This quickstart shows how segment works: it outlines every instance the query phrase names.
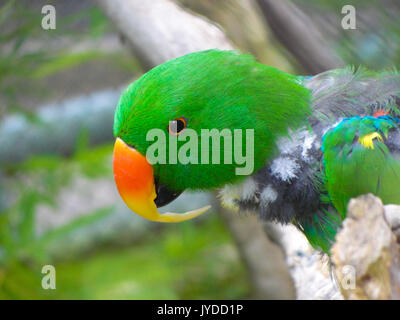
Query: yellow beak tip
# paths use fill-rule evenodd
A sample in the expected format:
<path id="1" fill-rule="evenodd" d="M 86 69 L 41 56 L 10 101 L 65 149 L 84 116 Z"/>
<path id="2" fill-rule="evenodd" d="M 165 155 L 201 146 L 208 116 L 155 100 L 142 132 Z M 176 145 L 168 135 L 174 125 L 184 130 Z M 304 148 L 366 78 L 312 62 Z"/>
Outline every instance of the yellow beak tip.
<path id="1" fill-rule="evenodd" d="M 152 221 L 162 222 L 166 222 L 171 223 L 181 222 L 193 219 L 201 215 L 210 209 L 211 207 L 212 206 L 208 205 L 207 206 L 181 214 L 175 213 L 170 213 L 170 212 L 162 214 L 159 213 L 157 217 L 153 218 L 157 218 Z"/>

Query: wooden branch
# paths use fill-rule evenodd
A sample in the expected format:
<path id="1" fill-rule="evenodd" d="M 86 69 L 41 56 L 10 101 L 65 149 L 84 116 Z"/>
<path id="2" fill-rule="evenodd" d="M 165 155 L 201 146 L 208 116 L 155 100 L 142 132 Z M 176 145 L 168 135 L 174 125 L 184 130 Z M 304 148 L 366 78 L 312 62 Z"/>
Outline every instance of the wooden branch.
<path id="1" fill-rule="evenodd" d="M 334 264 L 334 268 L 343 296 L 347 299 L 400 299 L 400 249 L 396 237 L 391 228 L 397 229 L 400 225 L 397 225 L 400 215 L 400 207 L 395 208 L 391 206 L 385 209 L 380 199 L 370 195 L 365 195 L 352 200 L 348 207 L 348 214 L 342 229 L 336 237 L 336 242 L 332 249 L 332 260 Z M 388 224 L 388 217 L 394 225 Z M 385 217 L 385 210 L 389 212 Z"/>
<path id="2" fill-rule="evenodd" d="M 160 0 L 142 1 L 144 0 L 98 0 L 99 4 L 114 23 L 127 41 L 146 69 L 153 67 L 171 59 L 178 57 L 191 52 L 215 48 L 224 49 L 232 49 L 233 47 L 220 29 L 209 21 L 204 18 L 197 16 L 185 11 L 172 1 Z"/>
<path id="3" fill-rule="evenodd" d="M 60 103 L 56 103 L 48 104 L 38 109 L 36 115 L 37 121 L 29 121 L 22 115 L 11 115 L 5 118 L 0 124 L 0 164 L 10 163 L 10 164 L 23 161 L 33 155 L 42 154 L 51 154 L 68 155 L 75 151 L 80 134 L 86 134 L 91 145 L 111 142 L 113 138 L 112 130 L 115 106 L 116 106 L 123 89 L 121 88 L 116 90 L 105 90 L 101 92 L 95 92 L 89 95 L 67 99 Z"/>
<path id="4" fill-rule="evenodd" d="M 236 212 L 230 210 L 219 205 L 218 199 L 215 204 L 219 213 L 231 231 L 233 235 L 249 274 L 253 288 L 253 299 L 295 299 L 295 294 L 294 283 L 285 261 L 285 256 L 281 247 L 271 241 L 266 235 L 262 227 L 262 223 L 255 215 L 240 215 Z"/>
<path id="5" fill-rule="evenodd" d="M 332 279 L 328 257 L 320 252 L 313 249 L 302 232 L 292 225 L 276 225 L 270 224 L 267 228 L 273 228 L 276 235 L 275 240 L 284 249 L 289 270 L 294 282 L 296 293 L 296 298 L 300 300 L 342 300 L 343 298 L 338 286 Z M 270 230 L 267 234 L 271 234 Z"/>
<path id="6" fill-rule="evenodd" d="M 225 31 L 230 40 L 243 52 L 248 52 L 254 55 L 260 62 L 277 68 L 284 71 L 289 72 L 294 71 L 293 65 L 288 61 L 286 56 L 282 55 L 281 48 L 276 46 L 273 37 L 263 16 L 256 2 L 252 0 L 222 0 L 218 1 L 212 0 L 175 0 L 179 3 L 219 24 Z"/>
<path id="7" fill-rule="evenodd" d="M 334 53 L 317 28 L 304 13 L 293 4 L 285 0 L 256 0 L 263 13 L 266 20 L 275 36 L 289 51 L 298 61 L 306 71 L 311 74 L 319 73 L 331 69 L 337 68 L 343 65 L 341 59 Z"/>

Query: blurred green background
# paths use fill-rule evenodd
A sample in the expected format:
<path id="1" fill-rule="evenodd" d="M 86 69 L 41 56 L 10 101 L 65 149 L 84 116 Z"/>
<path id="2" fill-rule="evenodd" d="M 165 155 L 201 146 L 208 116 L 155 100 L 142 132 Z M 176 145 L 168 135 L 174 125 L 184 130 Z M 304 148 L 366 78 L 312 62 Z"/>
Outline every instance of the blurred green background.
<path id="1" fill-rule="evenodd" d="M 131 213 L 120 200 L 113 183 L 111 164 L 112 144 L 112 114 L 120 93 L 125 86 L 143 73 L 139 61 L 133 56 L 113 25 L 93 1 L 24 1 L 0 1 L 0 299 L 243 299 L 251 296 L 249 277 L 230 233 L 218 214 L 211 212 L 199 220 L 168 226 L 150 223 Z M 372 69 L 389 68 L 400 65 L 400 41 L 399 4 L 395 1 L 386 1 L 386 7 L 375 1 L 350 1 L 362 11 L 359 30 L 345 32 L 340 26 L 340 8 L 349 1 L 297 0 L 295 4 L 319 26 L 329 41 L 330 48 L 345 64 L 364 65 Z M 241 50 L 255 54 L 263 63 L 297 73 L 306 72 L 290 53 L 273 36 L 255 3 L 247 1 L 182 1 L 181 4 L 218 22 Z M 49 2 L 57 9 L 57 29 L 46 31 L 41 28 L 41 7 Z M 208 194 L 189 194 L 173 205 L 175 210 L 191 209 L 211 200 Z M 57 290 L 43 290 L 41 286 L 43 265 L 55 265 Z M 237 29 L 238 14 L 248 19 Z"/>

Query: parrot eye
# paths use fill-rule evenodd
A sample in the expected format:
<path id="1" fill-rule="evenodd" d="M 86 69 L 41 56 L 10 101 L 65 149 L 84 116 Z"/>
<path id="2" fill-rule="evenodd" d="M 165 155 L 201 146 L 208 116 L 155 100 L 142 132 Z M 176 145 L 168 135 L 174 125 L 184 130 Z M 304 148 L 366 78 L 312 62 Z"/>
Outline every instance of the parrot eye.
<path id="1" fill-rule="evenodd" d="M 179 135 L 187 126 L 187 119 L 183 117 L 181 117 L 179 118 L 169 122 L 168 130 L 171 135 Z"/>

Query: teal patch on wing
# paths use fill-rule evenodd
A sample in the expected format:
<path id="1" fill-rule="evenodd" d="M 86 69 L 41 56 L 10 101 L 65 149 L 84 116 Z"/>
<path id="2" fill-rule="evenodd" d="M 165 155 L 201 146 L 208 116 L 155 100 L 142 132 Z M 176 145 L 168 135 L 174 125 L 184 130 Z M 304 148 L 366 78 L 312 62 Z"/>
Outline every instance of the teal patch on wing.
<path id="1" fill-rule="evenodd" d="M 377 117 L 348 117 L 331 129 L 324 135 L 322 145 L 325 186 L 331 201 L 344 219 L 349 199 L 363 194 L 372 193 L 381 198 L 384 203 L 400 204 L 400 149 L 399 120 L 388 116 Z"/>

